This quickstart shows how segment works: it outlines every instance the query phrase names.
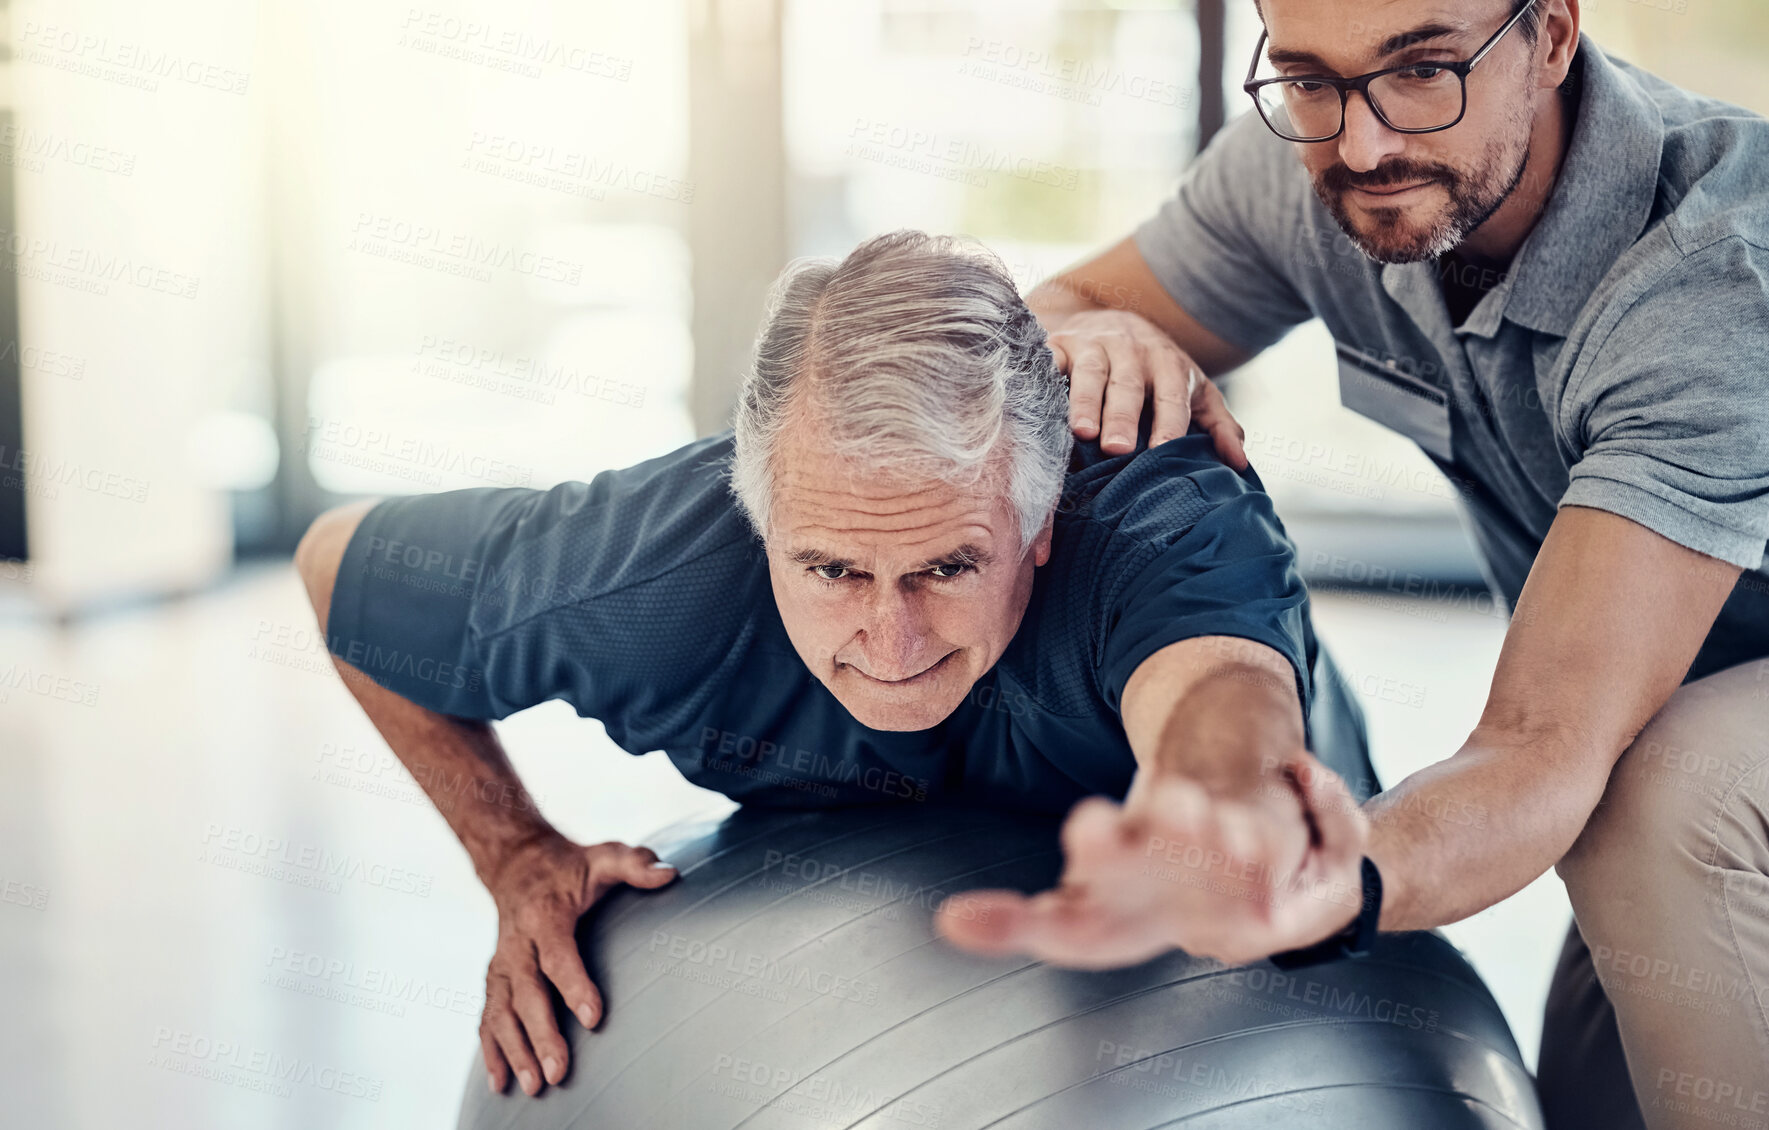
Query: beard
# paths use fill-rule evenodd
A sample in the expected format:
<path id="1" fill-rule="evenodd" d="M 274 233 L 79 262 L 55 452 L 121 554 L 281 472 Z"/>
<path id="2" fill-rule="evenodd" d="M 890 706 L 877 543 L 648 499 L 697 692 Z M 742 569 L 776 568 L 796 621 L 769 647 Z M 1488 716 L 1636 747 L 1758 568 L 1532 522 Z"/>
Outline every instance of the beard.
<path id="1" fill-rule="evenodd" d="M 1336 163 L 1312 177 L 1316 194 L 1351 241 L 1371 259 L 1384 263 L 1401 264 L 1435 259 L 1459 245 L 1499 209 L 1521 183 L 1528 165 L 1529 133 L 1526 128 L 1515 134 L 1516 142 L 1493 139 L 1469 172 L 1440 163 L 1393 158 L 1367 173 L 1354 173 L 1342 164 Z M 1407 207 L 1355 208 L 1347 203 L 1346 196 L 1353 188 L 1382 189 L 1424 182 L 1441 185 L 1450 199 L 1434 215 L 1422 221 L 1409 220 Z"/>

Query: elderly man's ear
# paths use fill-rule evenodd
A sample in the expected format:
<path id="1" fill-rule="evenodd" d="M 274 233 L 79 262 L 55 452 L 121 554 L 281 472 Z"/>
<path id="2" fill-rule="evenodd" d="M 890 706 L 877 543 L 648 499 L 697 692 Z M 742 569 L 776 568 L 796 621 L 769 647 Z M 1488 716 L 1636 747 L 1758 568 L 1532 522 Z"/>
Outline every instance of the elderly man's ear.
<path id="1" fill-rule="evenodd" d="M 1031 546 L 1035 566 L 1045 565 L 1050 559 L 1052 548 L 1054 524 L 1055 507 L 1053 506 L 1042 528 L 1035 538 Z"/>

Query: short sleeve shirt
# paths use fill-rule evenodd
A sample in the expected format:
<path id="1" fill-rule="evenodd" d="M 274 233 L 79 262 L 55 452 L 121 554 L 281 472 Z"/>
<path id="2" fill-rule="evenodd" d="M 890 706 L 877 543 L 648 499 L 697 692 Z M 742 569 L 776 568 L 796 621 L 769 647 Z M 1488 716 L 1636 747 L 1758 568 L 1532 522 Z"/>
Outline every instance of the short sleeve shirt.
<path id="1" fill-rule="evenodd" d="M 1502 279 L 1459 324 L 1452 326 L 1434 262 L 1387 266 L 1364 257 L 1318 200 L 1294 151 L 1250 112 L 1230 123 L 1191 167 L 1172 198 L 1134 232 L 1135 243 L 1170 295 L 1213 333 L 1251 353 L 1263 349 L 1300 322 L 1319 317 L 1335 339 L 1341 403 L 1409 436 L 1443 469 L 1461 497 L 1493 589 L 1514 605 L 1558 507 L 1575 504 L 1623 515 L 1682 545 L 1746 569 L 1688 675 L 1693 678 L 1769 652 L 1769 188 L 1769 122 L 1741 108 L 1690 93 L 1606 54 L 1583 36 L 1567 89 L 1578 103 L 1568 150 L 1550 201 Z"/>
<path id="2" fill-rule="evenodd" d="M 1305 705 L 1317 650 L 1292 549 L 1255 474 L 1228 469 L 1201 433 L 1109 458 L 1094 444 L 1076 444 L 1055 520 L 1051 560 L 1036 571 L 1028 607 L 1004 654 L 951 715 L 929 730 L 889 733 L 860 725 L 810 672 L 787 638 L 769 584 L 767 559 L 729 490 L 730 432 L 637 465 L 546 489 L 485 487 L 383 499 L 367 512 L 350 540 L 336 579 L 327 627 L 329 649 L 380 684 L 427 708 L 459 717 L 497 719 L 549 699 L 566 699 L 580 716 L 600 719 L 613 742 L 635 754 L 662 749 L 690 781 L 741 801 L 807 806 L 942 798 L 1057 813 L 1089 794 L 1123 795 L 1136 766 L 1118 715 L 1122 691 L 1137 665 L 1168 644 L 1208 634 L 1240 637 L 1269 645 L 1290 660 Z"/>

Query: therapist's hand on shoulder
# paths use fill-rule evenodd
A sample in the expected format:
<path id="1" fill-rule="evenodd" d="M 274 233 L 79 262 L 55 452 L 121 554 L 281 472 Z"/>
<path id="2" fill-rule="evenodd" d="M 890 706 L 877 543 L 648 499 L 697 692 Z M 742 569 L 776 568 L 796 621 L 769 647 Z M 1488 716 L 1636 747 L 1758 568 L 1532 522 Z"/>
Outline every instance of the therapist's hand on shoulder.
<path id="1" fill-rule="evenodd" d="M 1048 337 L 1057 368 L 1070 376 L 1070 426 L 1083 441 L 1100 437 L 1102 450 L 1112 455 L 1133 451 L 1145 397 L 1155 402 L 1150 447 L 1186 434 L 1194 421 L 1212 436 L 1218 455 L 1235 470 L 1247 467 L 1243 429 L 1233 418 L 1219 389 L 1192 357 L 1151 321 L 1130 310 L 1099 308 L 1069 314 Z"/>
<path id="2" fill-rule="evenodd" d="M 1061 832 L 1066 865 L 1057 888 L 1029 897 L 1013 891 L 977 890 L 956 895 L 944 901 L 935 916 L 936 930 L 958 948 L 991 955 L 1022 954 L 1062 967 L 1101 969 L 1141 963 L 1173 948 L 1236 965 L 1314 943 L 1352 922 L 1361 906 L 1361 861 L 1369 834 L 1367 818 L 1337 775 L 1307 754 L 1300 753 L 1256 790 L 1236 796 L 1214 795 L 1186 776 L 1139 774 L 1123 804 L 1094 796 L 1074 806 Z"/>

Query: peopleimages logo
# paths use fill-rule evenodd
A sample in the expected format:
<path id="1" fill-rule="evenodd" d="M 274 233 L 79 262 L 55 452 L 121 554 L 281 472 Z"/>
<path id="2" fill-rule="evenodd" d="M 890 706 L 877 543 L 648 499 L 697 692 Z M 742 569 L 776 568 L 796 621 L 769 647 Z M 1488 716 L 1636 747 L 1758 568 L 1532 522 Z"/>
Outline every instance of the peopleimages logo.
<path id="1" fill-rule="evenodd" d="M 816 1124 L 847 1125 L 861 1121 L 891 1120 L 935 1130 L 943 1125 L 943 1107 L 904 1096 L 895 1097 L 863 1086 L 850 1085 L 833 1076 L 821 1073 L 807 1074 L 789 1067 L 771 1065 L 729 1053 L 719 1053 L 707 1081 L 708 1088 L 718 1094 L 748 1103 L 766 1099 L 769 1110 L 786 1113 Z"/>
<path id="2" fill-rule="evenodd" d="M 53 132 L 5 122 L 0 124 L 0 163 L 34 172 L 42 171 L 47 161 L 61 161 L 73 166 L 126 176 L 132 175 L 138 158 L 135 154 L 77 139 L 71 139 Z"/>
<path id="3" fill-rule="evenodd" d="M 423 1006 L 466 1016 L 478 1016 L 484 1007 L 484 992 L 435 983 L 421 976 L 284 946 L 271 946 L 260 982 L 304 995 L 397 1016 L 407 1016 L 406 1005 Z"/>
<path id="4" fill-rule="evenodd" d="M 384 1086 L 384 1081 L 301 1057 L 161 1025 L 155 1031 L 148 1060 L 150 1066 L 283 1097 L 292 1094 L 295 1083 L 349 1097 L 379 1102 Z"/>
<path id="5" fill-rule="evenodd" d="M 0 904 L 9 904 L 40 911 L 46 909 L 50 893 L 47 888 L 11 879 L 0 880 Z"/>
<path id="6" fill-rule="evenodd" d="M 121 253 L 63 244 L 58 240 L 26 235 L 23 231 L 0 229 L 0 252 L 4 252 L 4 268 L 24 276 L 102 296 L 110 294 L 110 284 L 117 283 L 178 298 L 195 299 L 201 279 L 152 263 L 140 261 Z"/>
<path id="7" fill-rule="evenodd" d="M 739 982 L 771 987 L 784 987 L 867 1005 L 876 1004 L 881 986 L 877 982 L 860 980 L 800 963 L 783 962 L 771 956 L 741 951 L 717 942 L 710 942 L 663 930 L 655 930 L 647 952 L 720 973 L 733 975 Z"/>
<path id="8" fill-rule="evenodd" d="M 81 489 L 127 501 L 144 502 L 148 494 L 150 483 L 115 471 L 89 465 L 72 459 L 56 457 L 0 444 L 0 474 L 11 472 L 21 474 L 38 488 L 52 487 Z"/>
<path id="9" fill-rule="evenodd" d="M 913 171 L 935 174 L 986 188 L 989 173 L 1002 173 L 1021 180 L 1071 191 L 1079 186 L 1079 169 L 935 131 L 859 117 L 851 128 L 847 155 Z"/>
<path id="10" fill-rule="evenodd" d="M 331 653 L 364 673 L 402 677 L 453 689 L 478 692 L 484 675 L 481 669 L 471 668 L 394 648 L 388 648 L 363 640 L 347 640 L 334 636 L 328 641 Z"/>
<path id="11" fill-rule="evenodd" d="M 197 860 L 226 869 L 255 874 L 336 893 L 341 889 L 340 880 L 350 879 L 371 887 L 426 898 L 430 895 L 434 881 L 433 876 L 365 859 L 353 853 L 337 853 L 320 846 L 210 822 L 203 835 Z"/>
<path id="12" fill-rule="evenodd" d="M 26 19 L 16 37 L 18 57 L 22 60 L 149 91 L 157 91 L 159 79 L 169 79 L 230 94 L 245 95 L 251 74 L 130 41 L 112 41 L 110 37 L 73 28 Z"/>
<path id="13" fill-rule="evenodd" d="M 452 231 L 430 224 L 412 222 L 400 217 L 363 211 L 357 214 L 346 249 L 432 268 L 449 264 L 478 281 L 489 281 L 491 270 L 507 270 L 515 274 L 575 286 L 583 279 L 584 264 L 482 238 L 468 232 Z"/>
<path id="14" fill-rule="evenodd" d="M 1326 1108 L 1322 1096 L 1291 1093 L 1285 1081 L 1225 1067 L 1205 1059 L 1192 1058 L 1190 1049 L 1162 1050 L 1100 1040 L 1096 1052 L 1096 1061 L 1111 1065 L 1104 1078 L 1112 1084 L 1170 1098 L 1206 1091 L 1240 1100 L 1273 1099 L 1277 1105 L 1316 1115 Z M 1172 1080 L 1165 1085 L 1155 1082 L 1162 1079 Z"/>
<path id="15" fill-rule="evenodd" d="M 1025 48 L 1013 42 L 970 36 L 958 73 L 1098 107 L 1106 94 L 1175 108 L 1189 102 L 1189 92 L 1177 82 L 1126 70 L 1114 64 L 1055 54 L 1040 48 Z"/>
<path id="16" fill-rule="evenodd" d="M 1374 994 L 1348 985 L 1335 984 L 1254 965 L 1218 973 L 1203 990 L 1208 994 L 1233 997 L 1247 1004 L 1256 999 L 1277 1007 L 1268 1010 L 1289 1016 L 1338 1016 L 1393 1025 L 1413 1031 L 1436 1032 L 1441 1021 L 1438 1010 Z"/>
<path id="17" fill-rule="evenodd" d="M 5 692 L 18 691 L 36 694 L 44 697 L 87 706 L 95 706 L 100 689 L 98 685 L 82 681 L 71 677 L 33 669 L 25 664 L 14 662 L 0 668 L 0 701 L 8 700 Z"/>
<path id="18" fill-rule="evenodd" d="M 440 10 L 411 7 L 401 23 L 398 44 L 409 49 L 531 78 L 540 77 L 549 65 L 561 71 L 624 82 L 630 79 L 633 62 L 631 58 L 554 40 L 551 36 L 538 36 L 515 27 L 503 27 L 478 20 L 464 20 Z"/>
<path id="19" fill-rule="evenodd" d="M 582 370 L 568 363 L 545 361 L 525 355 L 508 355 L 502 351 L 434 335 L 424 335 L 411 370 L 419 375 L 551 405 L 557 403 L 560 394 L 568 394 L 621 407 L 642 408 L 646 391 L 645 386 Z"/>
<path id="20" fill-rule="evenodd" d="M 907 776 L 894 769 L 847 760 L 835 760 L 818 752 L 714 727 L 703 727 L 698 745 L 718 756 L 702 758 L 705 771 L 750 776 L 816 792 L 833 785 L 846 785 L 882 795 L 922 801 L 928 797 L 930 784 L 927 779 Z"/>

